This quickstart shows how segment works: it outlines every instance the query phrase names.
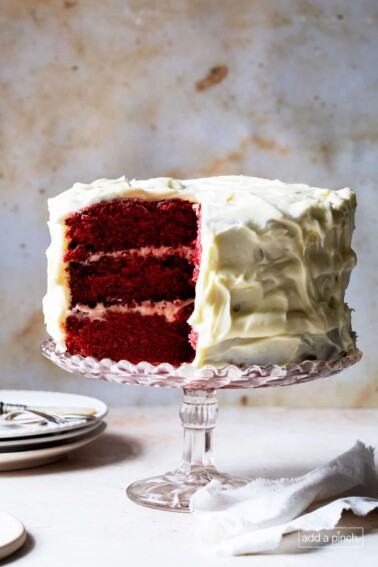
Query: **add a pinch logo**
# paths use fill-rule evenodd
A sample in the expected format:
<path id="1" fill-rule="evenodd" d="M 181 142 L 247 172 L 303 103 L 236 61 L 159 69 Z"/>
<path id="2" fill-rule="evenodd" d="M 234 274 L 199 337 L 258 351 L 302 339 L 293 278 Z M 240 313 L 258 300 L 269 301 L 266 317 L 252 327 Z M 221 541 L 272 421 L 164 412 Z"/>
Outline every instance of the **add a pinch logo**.
<path id="1" fill-rule="evenodd" d="M 361 527 L 341 527 L 330 530 L 312 531 L 298 531 L 298 548 L 307 548 L 320 547 L 328 545 L 338 545 L 341 547 L 354 547 L 361 548 L 364 544 L 364 529 Z"/>

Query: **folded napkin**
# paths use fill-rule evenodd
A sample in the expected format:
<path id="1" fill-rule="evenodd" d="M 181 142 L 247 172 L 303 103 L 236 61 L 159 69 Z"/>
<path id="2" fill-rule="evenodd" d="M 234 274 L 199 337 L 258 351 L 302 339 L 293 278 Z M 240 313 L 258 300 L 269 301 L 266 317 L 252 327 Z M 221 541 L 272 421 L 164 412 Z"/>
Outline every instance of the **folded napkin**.
<path id="1" fill-rule="evenodd" d="M 262 552 L 272 550 L 278 547 L 284 534 L 299 530 L 312 531 L 334 528 L 340 519 L 343 510 L 351 510 L 359 516 L 363 516 L 378 507 L 378 479 L 374 465 L 374 450 L 357 441 L 354 447 L 327 464 L 319 467 L 304 475 L 296 478 L 283 478 L 278 480 L 256 479 L 239 489 L 225 489 L 219 481 L 214 480 L 196 492 L 191 499 L 190 506 L 191 510 L 199 521 L 199 533 L 203 544 L 212 553 L 223 555 L 237 555 Z M 301 515 L 313 503 L 343 495 L 337 499 L 319 507 L 314 511 Z"/>

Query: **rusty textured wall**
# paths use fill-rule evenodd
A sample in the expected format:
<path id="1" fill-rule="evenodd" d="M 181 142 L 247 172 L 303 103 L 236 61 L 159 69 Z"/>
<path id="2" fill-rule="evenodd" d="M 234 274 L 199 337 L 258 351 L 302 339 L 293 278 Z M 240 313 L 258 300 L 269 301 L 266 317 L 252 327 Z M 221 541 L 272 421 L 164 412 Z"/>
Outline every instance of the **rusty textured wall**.
<path id="1" fill-rule="evenodd" d="M 360 261 L 348 291 L 348 301 L 356 310 L 353 319 L 365 357 L 361 363 L 341 376 L 325 382 L 261 392 L 223 394 L 223 401 L 246 404 L 377 405 L 376 333 L 377 251 L 378 107 L 378 5 L 374 0 L 362 2 L 311 1 L 203 0 L 2 0 L 0 27 L 1 62 L 0 75 L 1 290 L 0 303 L 1 331 L 1 386 L 92 392 L 112 403 L 168 403 L 178 398 L 179 392 L 128 388 L 71 377 L 40 357 L 39 344 L 45 335 L 41 312 L 41 298 L 45 290 L 46 269 L 44 252 L 48 244 L 46 200 L 78 180 L 88 182 L 99 177 L 189 176 L 243 173 L 336 188 L 349 185 L 357 190 L 359 205 L 354 245 Z"/>

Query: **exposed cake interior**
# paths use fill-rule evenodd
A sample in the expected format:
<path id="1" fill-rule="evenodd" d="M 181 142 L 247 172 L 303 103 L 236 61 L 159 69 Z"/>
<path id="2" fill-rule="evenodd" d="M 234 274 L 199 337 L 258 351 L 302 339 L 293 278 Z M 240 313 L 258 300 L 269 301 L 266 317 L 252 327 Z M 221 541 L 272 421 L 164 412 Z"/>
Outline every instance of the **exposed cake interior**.
<path id="1" fill-rule="evenodd" d="M 96 204 L 68 216 L 65 222 L 68 247 L 64 256 L 71 299 L 70 310 L 65 323 L 66 345 L 69 353 L 111 359 L 118 361 L 124 359 L 134 363 L 144 360 L 154 364 L 165 362 L 176 364 L 193 361 L 195 353 L 189 339 L 191 329 L 187 321 L 193 311 L 195 286 L 199 265 L 199 245 L 197 241 L 199 210 L 197 205 L 183 199 L 147 200 L 123 198 Z"/>

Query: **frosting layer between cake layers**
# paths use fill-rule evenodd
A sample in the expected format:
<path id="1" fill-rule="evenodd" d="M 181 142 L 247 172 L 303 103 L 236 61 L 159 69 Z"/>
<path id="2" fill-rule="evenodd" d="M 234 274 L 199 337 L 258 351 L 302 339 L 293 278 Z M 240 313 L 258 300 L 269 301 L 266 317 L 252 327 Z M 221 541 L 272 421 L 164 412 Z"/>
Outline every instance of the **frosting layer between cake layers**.
<path id="1" fill-rule="evenodd" d="M 47 330 L 61 348 L 65 348 L 64 325 L 70 310 L 71 299 L 64 256 L 67 252 L 66 220 L 68 216 L 97 203 L 127 198 L 148 200 L 181 199 L 200 204 L 201 216 L 200 230 L 201 260 L 195 291 L 194 310 L 188 321 L 196 335 L 196 351 L 193 365 L 200 366 L 209 363 L 219 366 L 230 363 L 239 365 L 285 363 L 309 358 L 332 359 L 356 347 L 350 324 L 350 311 L 343 299 L 356 258 L 351 248 L 351 238 L 354 226 L 355 195 L 349 188 L 335 191 L 241 176 L 226 176 L 211 178 L 179 181 L 167 178 L 139 181 L 122 178 L 117 180 L 99 180 L 89 185 L 75 184 L 73 188 L 49 200 L 51 244 L 48 250 L 48 290 L 43 302 Z M 90 254 L 85 260 L 91 264 Z"/>

